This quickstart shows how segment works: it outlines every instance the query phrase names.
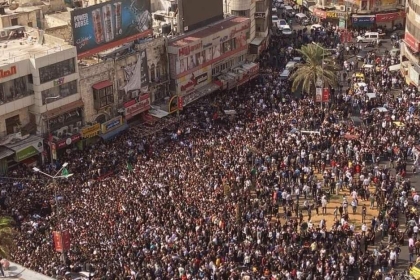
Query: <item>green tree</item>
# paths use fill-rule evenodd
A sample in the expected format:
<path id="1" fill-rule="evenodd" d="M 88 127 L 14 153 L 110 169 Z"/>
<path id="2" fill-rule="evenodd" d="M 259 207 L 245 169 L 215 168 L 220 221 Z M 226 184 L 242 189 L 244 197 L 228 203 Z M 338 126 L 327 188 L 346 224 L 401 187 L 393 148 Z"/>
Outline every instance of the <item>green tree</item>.
<path id="1" fill-rule="evenodd" d="M 315 93 L 317 79 L 323 80 L 323 87 L 333 86 L 333 87 L 338 85 L 337 75 L 338 67 L 335 65 L 333 60 L 329 51 L 317 44 L 308 44 L 302 46 L 298 51 L 304 59 L 304 63 L 299 63 L 295 72 L 289 78 L 292 82 L 292 91 L 296 91 L 297 88 L 301 87 L 304 92 L 316 94 Z"/>
<path id="2" fill-rule="evenodd" d="M 10 251 L 14 246 L 14 239 L 13 241 L 14 231 L 12 225 L 13 219 L 9 217 L 0 217 L 0 257 L 4 258 L 8 258 L 10 255 Z"/>

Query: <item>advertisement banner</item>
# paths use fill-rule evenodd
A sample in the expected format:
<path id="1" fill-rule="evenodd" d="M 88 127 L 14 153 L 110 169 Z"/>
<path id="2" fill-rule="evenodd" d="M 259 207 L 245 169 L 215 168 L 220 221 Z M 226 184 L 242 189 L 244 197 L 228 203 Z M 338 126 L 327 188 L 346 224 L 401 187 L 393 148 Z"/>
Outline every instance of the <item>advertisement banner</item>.
<path id="1" fill-rule="evenodd" d="M 371 25 L 375 23 L 375 16 L 373 15 L 369 15 L 371 16 L 356 16 L 358 17 L 353 16 L 352 19 L 352 25 L 355 26 L 364 26 Z"/>
<path id="2" fill-rule="evenodd" d="M 128 120 L 141 113 L 150 109 L 151 106 L 150 101 L 150 95 L 148 94 L 144 94 L 137 99 L 139 100 L 132 100 L 124 104 L 125 110 L 125 116 L 127 120 Z"/>
<path id="3" fill-rule="evenodd" d="M 85 128 L 81 130 L 81 134 L 82 138 L 90 138 L 95 136 L 98 135 L 98 134 L 100 130 L 100 125 L 101 124 L 97 123 L 93 125 Z"/>
<path id="4" fill-rule="evenodd" d="M 146 50 L 142 50 L 138 56 L 136 65 L 134 69 L 128 66 L 123 68 L 125 72 L 125 79 L 128 80 L 127 84 L 122 87 L 126 93 L 133 90 L 140 90 L 144 92 L 148 91 L 149 81 L 149 74 L 147 60 L 147 54 Z"/>
<path id="5" fill-rule="evenodd" d="M 325 11 L 315 8 L 313 12 L 313 15 L 321 19 L 326 19 L 327 17 L 326 11 Z"/>
<path id="6" fill-rule="evenodd" d="M 211 77 L 211 75 L 209 75 L 209 71 L 211 70 L 210 66 L 206 66 L 206 67 L 194 72 L 179 79 L 178 80 L 178 94 L 183 95 L 194 90 L 199 86 L 202 86 L 206 84 L 210 81 Z"/>
<path id="7" fill-rule="evenodd" d="M 103 134 L 104 134 L 112 130 L 117 128 L 122 125 L 122 117 L 120 116 L 118 116 L 102 124 L 101 125 L 101 129 Z"/>
<path id="8" fill-rule="evenodd" d="M 381 14 L 377 14 L 376 17 L 376 22 L 384 22 L 391 21 L 403 18 L 405 17 L 405 13 L 402 11 L 398 12 L 390 13 Z"/>
<path id="9" fill-rule="evenodd" d="M 113 0 L 110 1 L 71 11 L 71 23 L 73 38 L 73 43 L 76 47 L 79 59 L 88 56 L 92 55 L 104 50 L 121 45 L 152 34 L 152 19 L 150 11 L 150 0 Z"/>
<path id="10" fill-rule="evenodd" d="M 323 88 L 322 93 L 322 102 L 328 102 L 330 99 L 330 89 L 328 88 Z"/>
<path id="11" fill-rule="evenodd" d="M 75 133 L 77 134 L 74 134 L 70 137 L 61 140 L 56 143 L 56 147 L 57 149 L 61 149 L 66 147 L 80 140 L 81 138 L 81 134 L 79 133 Z"/>
<path id="12" fill-rule="evenodd" d="M 56 252 L 60 252 L 67 251 L 70 249 L 70 233 L 66 230 L 64 231 L 53 231 L 53 237 L 54 245 Z"/>
<path id="13" fill-rule="evenodd" d="M 316 89 L 315 102 L 320 103 L 322 102 L 322 88 L 318 87 Z"/>
<path id="14" fill-rule="evenodd" d="M 399 2 L 398 0 L 373 0 L 371 3 L 373 2 L 373 8 L 376 8 L 382 10 L 396 6 Z"/>
<path id="15" fill-rule="evenodd" d="M 406 32 L 405 33 L 404 41 L 409 48 L 416 52 L 419 52 L 419 41 L 416 40 L 410 33 Z"/>

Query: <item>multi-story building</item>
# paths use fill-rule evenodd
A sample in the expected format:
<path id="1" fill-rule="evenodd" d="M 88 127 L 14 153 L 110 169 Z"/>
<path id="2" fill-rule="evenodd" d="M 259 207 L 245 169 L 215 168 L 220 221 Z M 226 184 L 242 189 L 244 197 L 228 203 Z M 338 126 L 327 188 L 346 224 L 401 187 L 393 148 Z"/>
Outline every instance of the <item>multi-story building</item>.
<path id="1" fill-rule="evenodd" d="M 29 161 L 39 159 L 38 155 L 43 155 L 44 149 L 44 139 L 51 147 L 52 155 L 56 156 L 58 150 L 71 146 L 80 138 L 79 130 L 82 126 L 83 106 L 78 86 L 79 75 L 77 65 L 77 55 L 75 47 L 66 44 L 63 40 L 43 34 L 37 30 L 18 26 L 4 29 L 0 31 L 8 34 L 9 39 L 0 41 L 0 45 L 2 45 L 0 67 L 0 146 L 2 151 L 0 155 L 0 171 L 4 172 L 7 167 L 21 161 Z"/>
<path id="2" fill-rule="evenodd" d="M 316 5 L 309 7 L 315 17 L 323 21 L 326 21 L 336 25 L 340 28 L 346 28 L 350 27 L 357 28 L 370 28 L 375 26 L 390 30 L 395 26 L 404 24 L 405 16 L 404 7 L 399 0 L 384 0 L 372 1 L 368 0 L 356 1 L 353 0 L 345 1 L 318 0 Z"/>
<path id="3" fill-rule="evenodd" d="M 174 111 L 178 108 L 189 104 L 194 101 L 210 93 L 219 89 L 231 89 L 254 77 L 258 70 L 258 65 L 253 63 L 246 63 L 246 55 L 248 52 L 248 43 L 250 31 L 250 19 L 248 18 L 234 16 L 197 31 L 181 36 L 169 41 L 167 50 L 169 55 L 170 87 L 173 97 L 167 106 L 170 113 Z"/>
<path id="4" fill-rule="evenodd" d="M 224 12 L 231 15 L 250 18 L 250 43 L 249 54 L 259 54 L 265 49 L 268 44 L 268 40 L 269 30 L 271 25 L 270 10 L 270 6 L 271 0 L 228 0 L 230 1 L 225 1 Z"/>
<path id="5" fill-rule="evenodd" d="M 401 44 L 401 51 L 402 71 L 406 79 L 406 82 L 420 88 L 420 53 L 419 55 L 420 47 L 420 4 L 418 1 L 408 0 L 406 6 L 407 4 L 407 12 L 406 23 L 405 36 L 403 41 Z"/>

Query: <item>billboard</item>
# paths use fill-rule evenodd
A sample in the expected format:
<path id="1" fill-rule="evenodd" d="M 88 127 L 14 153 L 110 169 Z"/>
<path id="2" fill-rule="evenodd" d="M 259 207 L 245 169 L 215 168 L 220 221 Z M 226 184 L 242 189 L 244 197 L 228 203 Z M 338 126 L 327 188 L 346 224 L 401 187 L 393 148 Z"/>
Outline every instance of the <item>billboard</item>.
<path id="1" fill-rule="evenodd" d="M 182 0 L 182 10 L 183 24 L 184 32 L 188 32 L 205 26 L 212 23 L 224 19 L 223 8 L 223 0 Z"/>
<path id="2" fill-rule="evenodd" d="M 150 0 L 114 0 L 80 9 L 74 9 L 71 13 L 71 23 L 73 38 L 73 44 L 77 47 L 78 59 L 95 54 L 99 52 L 152 34 L 152 19 L 150 11 Z"/>

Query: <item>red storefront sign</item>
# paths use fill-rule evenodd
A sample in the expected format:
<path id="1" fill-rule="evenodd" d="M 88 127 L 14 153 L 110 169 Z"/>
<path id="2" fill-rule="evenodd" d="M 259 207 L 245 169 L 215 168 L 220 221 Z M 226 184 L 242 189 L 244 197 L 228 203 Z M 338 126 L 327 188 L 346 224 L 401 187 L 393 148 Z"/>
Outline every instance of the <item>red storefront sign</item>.
<path id="1" fill-rule="evenodd" d="M 325 11 L 315 8 L 313 12 L 314 16 L 315 16 L 322 19 L 326 19 L 327 17 L 327 15 L 326 11 Z"/>
<path id="2" fill-rule="evenodd" d="M 178 110 L 182 110 L 183 108 L 183 99 L 180 95 L 178 98 Z"/>
<path id="3" fill-rule="evenodd" d="M 66 230 L 64 231 L 53 231 L 53 239 L 56 252 L 60 252 L 67 251 L 70 249 L 70 233 Z"/>
<path id="4" fill-rule="evenodd" d="M 381 14 L 377 14 L 376 17 L 376 22 L 383 22 L 396 20 L 405 17 L 405 12 L 401 11 L 399 12 L 389 13 Z"/>
<path id="5" fill-rule="evenodd" d="M 247 72 L 243 74 L 243 75 L 242 79 L 238 81 L 238 86 L 239 86 L 252 79 L 256 77 L 259 73 L 259 65 L 257 64 L 252 67 L 247 69 Z M 244 68 L 245 70 L 245 67 Z"/>
<path id="6" fill-rule="evenodd" d="M 419 48 L 420 42 L 415 39 L 411 34 L 406 31 L 405 34 L 404 41 L 413 51 L 418 52 L 419 52 L 420 48 L 420 46 Z"/>
<path id="7" fill-rule="evenodd" d="M 73 135 L 65 139 L 63 139 L 59 140 L 56 144 L 56 149 L 59 149 L 64 148 L 70 145 L 75 142 L 79 141 L 81 138 L 81 134 L 79 133 L 75 134 L 73 134 Z"/>
<path id="8" fill-rule="evenodd" d="M 125 110 L 125 116 L 127 120 L 132 118 L 136 115 L 145 111 L 149 110 L 151 105 L 150 104 L 150 94 L 148 93 L 141 96 L 140 96 L 138 101 L 134 99 L 124 104 Z"/>

